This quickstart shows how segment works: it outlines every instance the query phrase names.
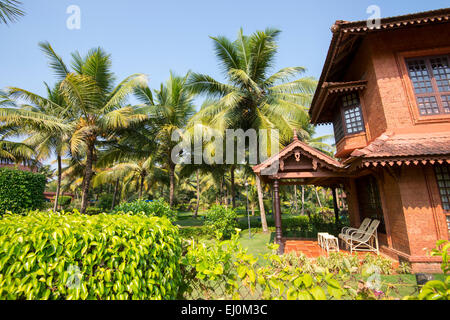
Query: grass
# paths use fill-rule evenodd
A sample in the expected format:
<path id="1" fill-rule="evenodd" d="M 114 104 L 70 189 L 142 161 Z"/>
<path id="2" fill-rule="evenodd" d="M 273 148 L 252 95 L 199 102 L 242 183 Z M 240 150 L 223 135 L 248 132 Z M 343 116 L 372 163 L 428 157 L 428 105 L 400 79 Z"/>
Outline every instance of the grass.
<path id="1" fill-rule="evenodd" d="M 267 248 L 267 244 L 271 241 L 271 233 L 261 233 L 263 232 L 255 233 L 251 233 L 251 239 L 247 230 L 241 232 L 240 237 L 240 242 L 243 248 L 247 248 L 249 253 L 255 257 L 259 257 L 259 255 L 263 255 L 271 251 Z"/>

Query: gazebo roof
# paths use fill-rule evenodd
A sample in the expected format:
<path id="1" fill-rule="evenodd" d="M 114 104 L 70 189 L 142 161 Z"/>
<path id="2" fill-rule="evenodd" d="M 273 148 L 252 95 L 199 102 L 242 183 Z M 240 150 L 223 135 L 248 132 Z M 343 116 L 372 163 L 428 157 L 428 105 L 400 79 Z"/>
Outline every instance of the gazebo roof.
<path id="1" fill-rule="evenodd" d="M 283 180 L 282 184 L 305 184 L 328 185 L 338 184 L 340 179 L 348 177 L 344 165 L 335 159 L 303 142 L 298 139 L 295 133 L 293 142 L 284 148 L 277 154 L 272 156 L 266 160 L 252 168 L 255 173 L 260 176 L 263 181 L 268 182 L 275 179 Z"/>

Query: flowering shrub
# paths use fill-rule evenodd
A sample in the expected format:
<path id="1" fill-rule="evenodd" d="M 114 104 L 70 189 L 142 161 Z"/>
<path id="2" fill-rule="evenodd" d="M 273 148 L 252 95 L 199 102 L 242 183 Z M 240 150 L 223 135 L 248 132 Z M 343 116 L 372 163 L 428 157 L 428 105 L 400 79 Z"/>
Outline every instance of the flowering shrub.
<path id="1" fill-rule="evenodd" d="M 176 212 L 170 208 L 169 204 L 168 204 L 162 199 L 158 199 L 150 202 L 147 202 L 143 200 L 136 200 L 132 202 L 126 203 L 122 203 L 116 206 L 112 212 L 112 213 L 116 214 L 120 213 L 135 214 L 143 214 L 149 216 L 166 217 L 173 222 L 176 218 Z"/>
<path id="2" fill-rule="evenodd" d="M 75 211 L 69 214 L 34 212 L 26 216 L 6 215 L 0 220 L 0 299 L 175 299 L 181 282 L 181 271 L 179 262 L 181 258 L 181 242 L 177 229 L 171 222 L 164 218 L 125 214 L 115 215 L 102 214 L 93 216 L 82 215 Z"/>

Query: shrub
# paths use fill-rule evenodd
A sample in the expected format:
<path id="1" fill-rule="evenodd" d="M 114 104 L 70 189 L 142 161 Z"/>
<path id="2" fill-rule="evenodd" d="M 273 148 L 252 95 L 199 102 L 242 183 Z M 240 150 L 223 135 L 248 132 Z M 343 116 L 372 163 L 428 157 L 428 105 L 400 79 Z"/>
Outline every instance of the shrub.
<path id="1" fill-rule="evenodd" d="M 355 298 L 357 296 L 341 286 L 338 275 L 334 275 L 323 269 L 316 275 L 307 274 L 299 267 L 282 266 L 282 262 L 277 254 L 265 254 L 264 258 L 270 263 L 265 266 L 257 266 L 258 259 L 248 253 L 239 242 L 239 234 L 233 234 L 230 240 L 201 243 L 191 242 L 181 262 L 183 264 L 184 284 L 182 291 L 187 298 L 220 299 L 241 299 L 243 294 L 250 293 L 252 299 L 315 299 L 319 300 L 328 299 L 339 299 L 344 296 Z M 276 250 L 278 245 L 270 245 L 270 249 Z"/>
<path id="2" fill-rule="evenodd" d="M 213 233 L 220 233 L 223 239 L 229 239 L 234 232 L 237 226 L 237 214 L 235 210 L 230 208 L 225 207 L 220 205 L 213 205 L 208 212 L 206 216 L 205 226 L 210 226 Z"/>
<path id="3" fill-rule="evenodd" d="M 0 214 L 3 214 L 7 211 L 18 213 L 22 213 L 27 210 L 39 209 L 43 205 L 44 199 L 43 193 L 45 188 L 46 180 L 45 175 L 19 170 L 6 168 L 2 168 L 0 171 Z"/>
<path id="4" fill-rule="evenodd" d="M 136 200 L 132 202 L 124 203 L 120 204 L 114 208 L 113 213 L 144 214 L 148 216 L 156 216 L 161 217 L 166 216 L 169 220 L 174 221 L 177 215 L 175 211 L 171 209 L 169 205 L 162 199 L 158 199 L 151 202 L 147 202 L 143 200 Z"/>
<path id="5" fill-rule="evenodd" d="M 85 213 L 85 214 L 90 215 L 97 215 L 103 212 L 104 211 L 100 208 L 96 207 L 87 207 Z"/>
<path id="6" fill-rule="evenodd" d="M 97 206 L 104 211 L 108 211 L 111 210 L 113 195 L 111 194 L 105 194 L 101 196 L 100 195 Z"/>
<path id="7" fill-rule="evenodd" d="M 28 216 L 6 215 L 0 221 L 0 299 L 172 299 L 176 297 L 181 280 L 180 276 L 181 242 L 177 228 L 164 218 L 133 215 L 110 215 L 102 214 L 94 216 L 81 215 L 77 212 L 67 215 L 56 213 L 32 212 Z"/>
<path id="8" fill-rule="evenodd" d="M 214 238 L 214 235 L 210 227 L 204 226 L 194 226 L 192 227 L 182 227 L 179 229 L 179 233 L 181 237 L 187 239 L 191 239 L 193 238 L 197 240 L 200 239 L 210 239 Z"/>
<path id="9" fill-rule="evenodd" d="M 58 204 L 63 207 L 64 207 L 68 206 L 71 202 L 72 201 L 72 197 L 68 196 L 61 195 L 58 200 Z"/>

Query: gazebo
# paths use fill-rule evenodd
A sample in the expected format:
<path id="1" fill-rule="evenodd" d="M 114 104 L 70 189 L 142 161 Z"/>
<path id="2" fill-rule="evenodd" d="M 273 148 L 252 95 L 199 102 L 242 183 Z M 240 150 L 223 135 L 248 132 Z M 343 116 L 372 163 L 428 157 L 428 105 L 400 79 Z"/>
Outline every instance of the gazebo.
<path id="1" fill-rule="evenodd" d="M 337 220 L 339 216 L 339 210 L 337 204 L 336 188 L 346 184 L 350 176 L 343 165 L 335 159 L 299 140 L 294 130 L 294 137 L 292 142 L 278 153 L 252 168 L 256 175 L 265 183 L 272 185 L 273 191 L 273 204 L 276 232 L 275 241 L 279 246 L 279 252 L 281 255 L 284 251 L 284 246 L 282 228 L 280 196 L 280 185 L 312 185 L 332 188 L 334 211 Z"/>

